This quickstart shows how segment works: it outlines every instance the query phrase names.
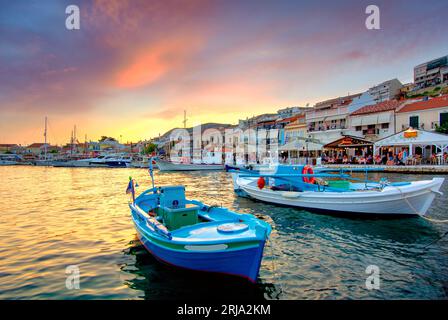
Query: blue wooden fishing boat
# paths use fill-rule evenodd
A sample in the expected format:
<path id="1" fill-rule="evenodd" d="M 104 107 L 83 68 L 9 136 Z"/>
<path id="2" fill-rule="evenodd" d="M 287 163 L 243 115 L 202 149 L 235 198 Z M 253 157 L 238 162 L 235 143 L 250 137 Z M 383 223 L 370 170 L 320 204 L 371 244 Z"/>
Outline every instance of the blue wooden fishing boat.
<path id="1" fill-rule="evenodd" d="M 215 272 L 244 277 L 256 283 L 263 254 L 263 249 L 271 231 L 270 225 L 252 215 L 237 213 L 222 207 L 206 205 L 199 201 L 186 199 L 184 186 L 172 186 L 154 187 L 142 193 L 135 199 L 134 194 L 133 179 L 129 184 L 127 192 L 132 192 L 133 201 L 129 203 L 133 221 L 139 238 L 148 251 L 161 261 L 174 266 L 200 271 Z"/>

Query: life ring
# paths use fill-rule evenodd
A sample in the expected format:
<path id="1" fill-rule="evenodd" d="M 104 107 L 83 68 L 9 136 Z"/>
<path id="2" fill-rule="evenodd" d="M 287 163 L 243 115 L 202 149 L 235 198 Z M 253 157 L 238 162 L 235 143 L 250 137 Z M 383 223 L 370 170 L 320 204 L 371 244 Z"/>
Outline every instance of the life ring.
<path id="1" fill-rule="evenodd" d="M 302 174 L 314 174 L 314 172 L 311 166 L 307 165 L 305 165 L 302 171 Z M 316 181 L 315 177 L 311 177 L 305 176 L 304 175 L 303 180 L 305 183 L 309 183 L 314 184 Z"/>
<path id="2" fill-rule="evenodd" d="M 260 177 L 257 182 L 257 185 L 260 190 L 263 189 L 266 183 L 264 178 L 262 177 Z"/>

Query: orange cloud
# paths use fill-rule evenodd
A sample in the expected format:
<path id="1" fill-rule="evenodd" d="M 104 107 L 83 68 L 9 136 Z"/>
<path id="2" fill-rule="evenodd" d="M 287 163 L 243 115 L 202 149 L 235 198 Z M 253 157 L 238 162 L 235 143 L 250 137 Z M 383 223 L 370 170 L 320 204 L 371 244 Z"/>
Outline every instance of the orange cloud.
<path id="1" fill-rule="evenodd" d="M 122 69 L 117 72 L 115 79 L 115 85 L 120 88 L 131 88 L 138 87 L 150 84 L 156 81 L 169 72 L 182 67 L 183 63 L 195 52 L 201 47 L 202 40 L 198 38 L 188 38 L 190 39 L 176 38 L 178 39 L 163 40 L 153 45 L 151 45 L 139 51 L 132 59 L 131 63 L 127 65 Z"/>

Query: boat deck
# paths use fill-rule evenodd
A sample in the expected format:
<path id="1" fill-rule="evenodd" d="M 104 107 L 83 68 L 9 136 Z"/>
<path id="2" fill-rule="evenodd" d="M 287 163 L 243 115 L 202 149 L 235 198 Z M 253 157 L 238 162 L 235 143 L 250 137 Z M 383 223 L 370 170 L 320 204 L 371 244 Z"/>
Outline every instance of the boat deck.
<path id="1" fill-rule="evenodd" d="M 173 242 L 174 241 L 179 241 L 183 242 L 187 241 L 190 243 L 204 243 L 205 240 L 208 243 L 216 243 L 257 240 L 257 236 L 256 229 L 247 225 L 247 227 L 238 232 L 223 232 L 218 230 L 218 226 L 221 226 L 227 223 L 231 224 L 235 224 L 235 222 L 229 221 L 228 222 L 222 221 L 212 222 L 202 223 L 179 229 L 171 232 Z"/>

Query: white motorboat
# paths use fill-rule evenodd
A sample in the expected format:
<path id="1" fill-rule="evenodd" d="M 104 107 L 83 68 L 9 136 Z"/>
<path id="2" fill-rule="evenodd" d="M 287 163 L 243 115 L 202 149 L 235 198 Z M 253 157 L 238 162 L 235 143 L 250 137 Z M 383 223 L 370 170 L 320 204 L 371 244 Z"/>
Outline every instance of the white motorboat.
<path id="1" fill-rule="evenodd" d="M 126 155 L 104 155 L 93 158 L 84 159 L 53 162 L 53 165 L 57 167 L 93 167 L 116 168 L 125 168 L 130 167 L 131 157 Z"/>
<path id="2" fill-rule="evenodd" d="M 9 165 L 16 165 L 29 164 L 23 161 L 23 158 L 15 154 L 0 154 L 0 165 L 4 166 Z"/>
<path id="3" fill-rule="evenodd" d="M 445 178 L 434 178 L 430 180 L 406 182 L 350 182 L 351 178 L 344 175 L 338 175 L 322 173 L 312 174 L 264 174 L 239 173 L 233 172 L 234 188 L 237 194 L 270 203 L 324 212 L 345 213 L 354 214 L 358 216 L 369 214 L 394 215 L 417 215 L 424 216 L 427 212 L 437 194 L 442 194 L 440 190 Z M 334 178 L 338 176 L 348 180 L 330 180 L 327 185 L 314 184 L 303 182 L 301 178 L 320 177 Z"/>

